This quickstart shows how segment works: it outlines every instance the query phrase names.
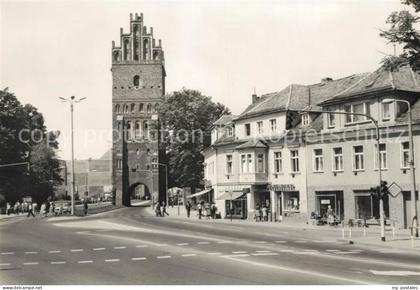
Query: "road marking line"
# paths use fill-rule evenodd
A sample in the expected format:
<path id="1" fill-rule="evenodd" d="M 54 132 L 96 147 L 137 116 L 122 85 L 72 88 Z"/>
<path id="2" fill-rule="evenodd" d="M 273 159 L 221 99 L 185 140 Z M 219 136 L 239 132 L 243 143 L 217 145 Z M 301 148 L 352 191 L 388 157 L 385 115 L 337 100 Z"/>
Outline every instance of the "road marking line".
<path id="1" fill-rule="evenodd" d="M 294 252 L 294 250 L 288 249 L 282 249 L 278 251 L 282 252 Z"/>
<path id="2" fill-rule="evenodd" d="M 40 263 L 36 262 L 25 262 L 27 263 L 23 263 L 23 265 L 37 265 Z"/>
<path id="3" fill-rule="evenodd" d="M 287 243 L 287 241 L 276 241 L 276 243 Z"/>
<path id="4" fill-rule="evenodd" d="M 318 250 L 310 249 L 306 249 L 303 251 L 308 252 L 320 252 Z"/>
<path id="5" fill-rule="evenodd" d="M 220 255 L 223 253 L 219 252 L 212 252 L 208 253 L 208 255 Z"/>
<path id="6" fill-rule="evenodd" d="M 117 246 L 115 247 L 113 248 L 115 249 L 126 249 L 126 246 Z"/>
<path id="7" fill-rule="evenodd" d="M 93 251 L 101 251 L 107 249 L 105 248 L 93 248 Z"/>
<path id="8" fill-rule="evenodd" d="M 316 254 L 319 252 L 307 252 L 303 251 L 305 252 L 293 252 L 293 254 L 300 255 L 305 255 Z"/>
<path id="9" fill-rule="evenodd" d="M 9 266 L 12 264 L 8 263 L 0 263 L 0 266 Z"/>
<path id="10" fill-rule="evenodd" d="M 256 243 L 260 244 L 264 244 L 268 242 L 264 241 L 256 241 Z"/>
<path id="11" fill-rule="evenodd" d="M 164 247 L 168 246 L 168 244 L 156 244 L 157 247 Z"/>
<path id="12" fill-rule="evenodd" d="M 232 243 L 232 241 L 217 241 L 217 243 L 222 244 L 228 243 Z"/>
<path id="13" fill-rule="evenodd" d="M 81 249 L 72 249 L 69 251 L 74 252 L 81 252 L 85 250 Z"/>
<path id="14" fill-rule="evenodd" d="M 334 249 L 328 249 L 325 251 L 330 252 L 340 252 L 340 250 Z"/>
<path id="15" fill-rule="evenodd" d="M 62 252 L 58 250 L 54 250 L 53 251 L 49 251 L 47 252 L 52 254 L 55 253 L 60 253 Z"/>
<path id="16" fill-rule="evenodd" d="M 239 254 L 237 255 L 223 255 L 219 257 L 223 257 L 228 258 L 235 257 L 248 257 L 251 255 L 247 254 Z"/>
<path id="17" fill-rule="evenodd" d="M 232 251 L 233 254 L 242 254 L 249 253 L 247 251 Z"/>
<path id="18" fill-rule="evenodd" d="M 300 241 L 295 241 L 295 243 L 307 243 L 307 241 L 306 241 L 298 240 Z"/>
<path id="19" fill-rule="evenodd" d="M 167 259 L 172 257 L 170 256 L 158 256 L 155 258 L 160 259 Z"/>
<path id="20" fill-rule="evenodd" d="M 371 284 L 369 283 L 361 280 L 346 278 L 338 276 L 330 275 L 312 271 L 304 270 L 297 268 L 293 268 L 285 266 L 268 264 L 245 259 L 239 259 L 236 261 L 243 263 L 248 263 L 255 266 L 260 267 L 265 267 L 273 269 L 291 272 L 295 273 L 299 273 L 307 275 L 316 276 L 324 278 L 338 280 L 352 283 L 361 284 Z M 236 260 L 237 259 L 231 258 L 232 260 Z"/>
<path id="21" fill-rule="evenodd" d="M 106 259 L 103 261 L 108 262 L 118 262 L 121 260 L 119 259 Z"/>
<path id="22" fill-rule="evenodd" d="M 141 260 L 147 260 L 147 258 L 145 257 L 134 257 L 136 258 L 132 258 L 130 259 L 134 261 Z"/>
<path id="23" fill-rule="evenodd" d="M 66 264 L 66 261 L 53 261 L 49 263 L 52 264 L 54 265 L 57 264 Z"/>
<path id="24" fill-rule="evenodd" d="M 84 260 L 82 261 L 78 261 L 79 264 L 83 264 L 92 263 L 94 262 L 91 260 Z"/>
<path id="25" fill-rule="evenodd" d="M 209 242 L 197 242 L 197 244 L 209 244 Z"/>
<path id="26" fill-rule="evenodd" d="M 182 254 L 183 257 L 188 257 L 197 256 L 197 254 Z"/>
<path id="27" fill-rule="evenodd" d="M 185 246 L 190 244 L 188 243 L 180 243 L 176 245 L 180 246 Z"/>
<path id="28" fill-rule="evenodd" d="M 355 254 L 355 252 L 348 252 L 344 251 L 340 251 L 338 252 L 333 252 L 336 254 Z"/>
<path id="29" fill-rule="evenodd" d="M 15 253 L 13 252 L 2 252 L 1 255 L 12 255 Z"/>
<path id="30" fill-rule="evenodd" d="M 371 273 L 375 275 L 393 276 L 408 276 L 413 275 L 420 276 L 420 272 L 406 271 L 382 271 L 370 270 Z"/>
<path id="31" fill-rule="evenodd" d="M 143 248 L 148 247 L 148 245 L 137 245 L 136 248 Z"/>
<path id="32" fill-rule="evenodd" d="M 24 254 L 37 254 L 39 253 L 35 251 L 33 252 L 24 252 Z"/>
<path id="33" fill-rule="evenodd" d="M 271 251 L 265 250 L 258 250 L 255 252 L 260 253 L 268 253 Z"/>
<path id="34" fill-rule="evenodd" d="M 255 253 L 257 254 L 252 254 L 250 255 L 257 256 L 269 256 L 280 255 L 277 253 Z"/>

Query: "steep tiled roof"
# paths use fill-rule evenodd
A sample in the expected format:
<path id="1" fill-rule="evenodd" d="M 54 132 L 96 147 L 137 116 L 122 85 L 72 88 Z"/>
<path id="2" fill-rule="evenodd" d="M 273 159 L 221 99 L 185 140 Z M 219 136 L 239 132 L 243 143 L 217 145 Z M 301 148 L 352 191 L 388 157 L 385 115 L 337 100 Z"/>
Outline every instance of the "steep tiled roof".
<path id="1" fill-rule="evenodd" d="M 311 85 L 307 85 L 291 84 L 279 92 L 262 95 L 258 101 L 248 106 L 236 119 L 242 119 L 256 115 L 285 110 L 295 110 L 304 109 L 310 105 L 313 109 L 317 104 L 331 98 L 347 89 L 347 88 L 356 84 L 368 74 L 356 74 L 347 77 L 335 80 L 331 80 Z"/>
<path id="2" fill-rule="evenodd" d="M 230 114 L 228 115 L 223 115 L 217 120 L 212 124 L 215 125 L 224 125 L 231 124 L 233 119 L 237 117 L 237 116 Z"/>
<path id="3" fill-rule="evenodd" d="M 367 75 L 358 82 L 348 88 L 340 93 L 337 94 L 332 98 L 324 102 L 325 104 L 345 99 L 349 97 L 362 95 L 368 93 L 386 90 L 396 90 L 416 92 L 420 92 L 420 78 L 419 74 L 414 72 L 409 66 L 403 66 L 394 71 L 390 71 L 382 67 Z"/>

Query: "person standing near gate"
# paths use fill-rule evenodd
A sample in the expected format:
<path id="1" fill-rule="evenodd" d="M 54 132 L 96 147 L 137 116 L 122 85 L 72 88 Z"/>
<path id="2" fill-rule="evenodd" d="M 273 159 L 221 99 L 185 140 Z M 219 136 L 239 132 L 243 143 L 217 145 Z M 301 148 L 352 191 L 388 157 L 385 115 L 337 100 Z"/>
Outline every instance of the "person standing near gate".
<path id="1" fill-rule="evenodd" d="M 84 201 L 84 215 L 86 216 L 88 212 L 88 202 L 87 197 Z"/>
<path id="2" fill-rule="evenodd" d="M 333 225 L 334 223 L 334 213 L 332 208 L 331 205 L 328 205 L 327 214 L 327 222 L 329 225 Z"/>
<path id="3" fill-rule="evenodd" d="M 192 206 L 190 201 L 188 201 L 186 205 L 187 217 L 189 218 L 190 217 L 190 213 L 191 209 Z"/>
<path id="4" fill-rule="evenodd" d="M 200 220 L 202 216 L 202 213 L 203 207 L 201 203 L 199 203 L 197 209 L 198 207 L 198 216 Z"/>

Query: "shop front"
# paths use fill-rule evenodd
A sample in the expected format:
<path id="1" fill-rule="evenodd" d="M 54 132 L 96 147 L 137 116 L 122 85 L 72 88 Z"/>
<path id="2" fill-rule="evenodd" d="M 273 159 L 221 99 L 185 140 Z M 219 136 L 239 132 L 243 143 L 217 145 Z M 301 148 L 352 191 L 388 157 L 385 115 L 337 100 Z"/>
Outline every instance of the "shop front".
<path id="1" fill-rule="evenodd" d="M 221 189 L 223 190 L 220 195 L 215 199 L 224 202 L 224 211 L 220 212 L 224 213 L 223 217 L 229 219 L 246 219 L 248 214 L 247 207 L 247 192 L 249 192 L 249 187 L 233 186 L 226 186 Z"/>
<path id="2" fill-rule="evenodd" d="M 336 217 L 343 221 L 344 217 L 344 206 L 343 191 L 316 191 L 316 210 L 318 214 L 323 217 L 327 217 L 327 210 L 330 205 Z"/>
<path id="3" fill-rule="evenodd" d="M 291 216 L 295 213 L 300 213 L 300 192 L 296 190 L 295 186 L 292 184 L 272 184 L 274 185 L 269 185 L 269 189 L 273 196 L 273 205 L 272 209 L 273 213 L 273 221 L 281 220 L 285 217 Z"/>

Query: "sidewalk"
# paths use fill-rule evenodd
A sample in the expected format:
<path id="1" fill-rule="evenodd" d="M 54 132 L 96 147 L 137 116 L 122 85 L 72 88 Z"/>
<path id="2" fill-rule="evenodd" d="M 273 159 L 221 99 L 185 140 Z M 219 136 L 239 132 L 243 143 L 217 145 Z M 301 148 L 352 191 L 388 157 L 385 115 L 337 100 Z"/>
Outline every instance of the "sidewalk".
<path id="1" fill-rule="evenodd" d="M 25 217 L 27 216 L 27 213 L 24 213 L 20 214 L 11 214 L 9 215 L 5 214 L 1 214 L 0 217 L 0 221 L 3 221 L 13 219 Z"/>
<path id="2" fill-rule="evenodd" d="M 179 216 L 178 213 L 178 206 L 172 207 L 166 209 L 170 216 L 165 218 L 188 220 L 207 223 L 232 225 L 233 224 L 247 224 L 255 226 L 256 225 L 266 228 L 279 229 L 293 229 L 307 231 L 323 231 L 330 236 L 335 237 L 338 242 L 347 243 L 351 242 L 356 245 L 377 246 L 386 249 L 402 250 L 414 251 L 420 253 L 420 238 L 414 238 L 414 247 L 412 247 L 412 242 L 410 236 L 410 230 L 406 229 L 395 229 L 393 233 L 391 226 L 386 226 L 385 233 L 386 240 L 384 243 L 380 238 L 380 226 L 371 226 L 365 229 L 366 231 L 361 227 L 351 227 L 351 238 L 349 239 L 350 228 L 346 226 L 344 229 L 344 240 L 343 237 L 343 228 L 340 226 L 318 226 L 305 223 L 287 222 L 288 221 L 278 222 L 256 222 L 252 220 L 228 219 L 215 219 L 217 220 L 203 218 L 199 221 L 197 211 L 191 211 L 190 218 L 187 218 L 185 207 L 181 206 L 179 208 Z M 149 209 L 151 215 L 156 215 L 150 206 Z"/>

